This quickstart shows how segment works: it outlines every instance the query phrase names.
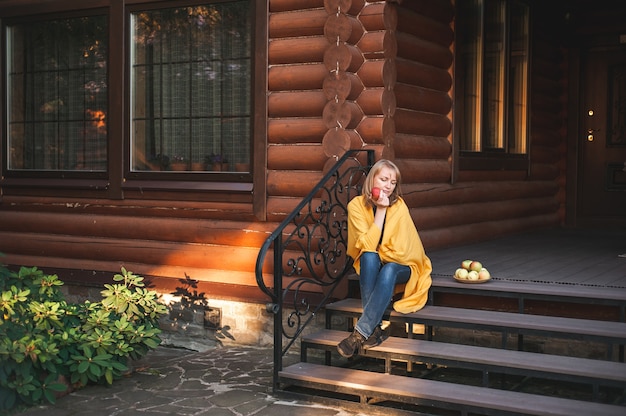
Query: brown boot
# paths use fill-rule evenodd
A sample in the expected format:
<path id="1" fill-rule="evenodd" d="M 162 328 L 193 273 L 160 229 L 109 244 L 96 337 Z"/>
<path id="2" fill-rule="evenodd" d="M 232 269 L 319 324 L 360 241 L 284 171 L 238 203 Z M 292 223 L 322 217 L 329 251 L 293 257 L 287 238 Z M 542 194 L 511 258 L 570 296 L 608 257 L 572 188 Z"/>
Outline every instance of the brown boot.
<path id="1" fill-rule="evenodd" d="M 343 340 L 337 345 L 337 349 L 340 355 L 346 358 L 349 358 L 359 351 L 362 345 L 365 340 L 364 336 L 362 335 L 355 329 L 348 337 Z"/>
<path id="2" fill-rule="evenodd" d="M 363 344 L 363 349 L 366 350 L 370 348 L 373 348 L 381 344 L 388 337 L 388 333 L 384 331 L 380 325 L 379 325 Z"/>

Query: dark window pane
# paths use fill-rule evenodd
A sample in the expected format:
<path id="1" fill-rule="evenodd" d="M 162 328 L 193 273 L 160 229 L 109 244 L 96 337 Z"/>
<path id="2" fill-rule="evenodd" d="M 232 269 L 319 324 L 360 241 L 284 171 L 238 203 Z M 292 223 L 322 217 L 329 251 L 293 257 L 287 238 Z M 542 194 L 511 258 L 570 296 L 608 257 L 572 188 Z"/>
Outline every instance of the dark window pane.
<path id="1" fill-rule="evenodd" d="M 132 157 L 131 169 L 135 171 L 158 170 L 235 170 L 236 164 L 248 164 L 250 159 L 251 65 L 251 32 L 252 26 L 249 0 L 199 6 L 141 11 L 132 14 L 132 74 L 131 89 Z M 225 163 L 211 167 L 218 160 Z"/>
<path id="2" fill-rule="evenodd" d="M 107 99 L 107 20 L 105 16 L 85 17 L 8 25 L 8 119 L 9 123 L 8 140 L 10 158 L 9 170 L 105 171 L 107 167 L 107 131 L 106 118 L 108 110 Z"/>

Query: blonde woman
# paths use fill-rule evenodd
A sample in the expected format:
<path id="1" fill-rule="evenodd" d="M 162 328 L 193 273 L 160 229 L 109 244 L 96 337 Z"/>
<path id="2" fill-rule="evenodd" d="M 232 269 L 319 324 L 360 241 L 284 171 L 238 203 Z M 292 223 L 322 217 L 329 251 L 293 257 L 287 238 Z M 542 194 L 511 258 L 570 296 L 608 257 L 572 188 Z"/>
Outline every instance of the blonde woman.
<path id="1" fill-rule="evenodd" d="M 406 283 L 402 298 L 393 304 L 394 309 L 401 313 L 415 312 L 425 305 L 431 283 L 431 263 L 425 252 L 407 205 L 400 195 L 401 174 L 397 166 L 391 161 L 385 159 L 377 161 L 366 177 L 361 195 L 354 198 L 348 205 L 348 255 L 354 259 L 354 266 L 359 278 L 363 310 L 353 332 L 338 344 L 337 349 L 342 356 L 349 358 L 363 349 L 372 348 L 383 342 L 386 336 L 381 327 L 382 318 L 393 296 L 394 288 L 397 284 Z"/>

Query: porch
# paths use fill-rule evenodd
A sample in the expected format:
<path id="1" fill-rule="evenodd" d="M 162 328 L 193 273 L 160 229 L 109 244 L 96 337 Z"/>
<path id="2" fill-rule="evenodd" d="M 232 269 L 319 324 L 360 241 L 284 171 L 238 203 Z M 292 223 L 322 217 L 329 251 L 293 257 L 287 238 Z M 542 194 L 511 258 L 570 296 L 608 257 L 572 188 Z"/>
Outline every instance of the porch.
<path id="1" fill-rule="evenodd" d="M 450 279 L 463 260 L 468 259 L 478 260 L 490 271 L 493 281 L 502 281 L 549 285 L 580 286 L 599 288 L 626 288 L 626 228 L 602 229 L 562 228 L 551 228 L 507 236 L 496 239 L 427 252 L 433 264 L 433 280 Z"/>

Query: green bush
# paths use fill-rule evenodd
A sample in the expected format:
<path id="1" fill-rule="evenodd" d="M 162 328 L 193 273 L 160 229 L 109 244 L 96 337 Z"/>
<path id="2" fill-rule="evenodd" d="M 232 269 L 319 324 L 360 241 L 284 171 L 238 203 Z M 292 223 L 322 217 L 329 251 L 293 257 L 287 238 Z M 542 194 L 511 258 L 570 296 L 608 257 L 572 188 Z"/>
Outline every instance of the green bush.
<path id="1" fill-rule="evenodd" d="M 12 271 L 0 265 L 0 401 L 0 410 L 5 410 L 21 404 L 31 405 L 46 401 L 54 403 L 58 394 L 70 388 L 75 389 L 91 383 L 111 384 L 127 370 L 128 359 L 139 359 L 160 344 L 158 318 L 167 311 L 165 305 L 159 303 L 156 292 L 144 288 L 143 278 L 121 268 L 123 273 L 114 275 L 114 284 L 105 284 L 102 301 L 79 304 L 66 303 L 60 288 L 64 283 L 55 275 L 47 275 L 35 267 L 31 268 L 22 267 L 17 273 Z"/>

